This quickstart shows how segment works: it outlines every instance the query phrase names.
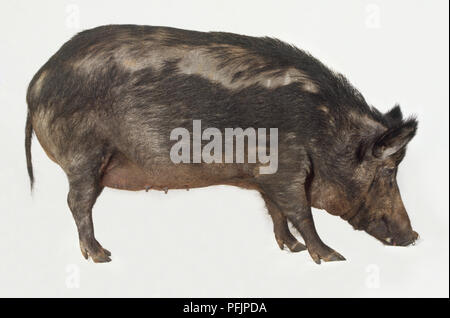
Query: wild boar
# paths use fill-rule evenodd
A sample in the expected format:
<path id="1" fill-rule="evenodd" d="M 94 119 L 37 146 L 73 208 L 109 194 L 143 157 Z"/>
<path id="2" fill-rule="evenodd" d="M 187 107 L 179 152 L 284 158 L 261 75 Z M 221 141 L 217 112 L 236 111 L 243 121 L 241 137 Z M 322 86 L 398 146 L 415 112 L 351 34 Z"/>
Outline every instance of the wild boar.
<path id="1" fill-rule="evenodd" d="M 231 185 L 259 191 L 273 221 L 276 241 L 282 250 L 286 245 L 293 253 L 307 249 L 314 262 L 345 260 L 342 256 L 324 243 L 317 234 L 311 212 L 311 207 L 325 210 L 346 220 L 357 230 L 364 230 L 385 244 L 407 246 L 419 237 L 413 229 L 402 201 L 396 179 L 398 166 L 404 157 L 407 145 L 416 133 L 418 123 L 415 118 L 404 119 L 398 105 L 385 114 L 370 106 L 344 76 L 331 70 L 308 53 L 274 38 L 254 37 L 222 32 L 200 32 L 164 27 L 125 25 L 109 25 L 83 31 L 64 44 L 33 77 L 27 92 L 28 110 L 25 143 L 28 172 L 33 187 L 33 174 L 30 148 L 33 131 L 50 159 L 57 163 L 67 175 L 69 183 L 68 203 L 78 229 L 81 252 L 85 258 L 91 257 L 94 262 L 109 262 L 111 254 L 95 239 L 91 210 L 104 187 L 132 190 L 150 190 L 185 189 L 215 185 Z M 188 161 L 175 162 L 170 158 L 175 139 L 170 137 L 175 128 L 190 129 L 195 119 L 221 133 L 230 127 L 276 129 L 277 165 L 272 173 L 260 172 L 268 163 L 250 161 L 220 162 L 221 155 L 211 162 L 205 162 L 188 146 Z M 300 243 L 289 230 L 288 221 L 300 232 L 305 244 Z M 261 155 L 268 149 L 269 140 L 264 141 L 256 146 Z M 249 160 L 250 146 L 243 156 Z"/>

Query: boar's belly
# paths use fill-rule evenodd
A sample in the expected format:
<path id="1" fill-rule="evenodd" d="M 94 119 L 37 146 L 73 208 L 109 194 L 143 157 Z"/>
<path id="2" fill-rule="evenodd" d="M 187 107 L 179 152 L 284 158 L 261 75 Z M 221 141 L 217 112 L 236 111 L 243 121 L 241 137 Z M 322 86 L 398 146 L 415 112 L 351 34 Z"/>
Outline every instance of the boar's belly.
<path id="1" fill-rule="evenodd" d="M 109 161 L 104 169 L 101 182 L 103 186 L 120 189 L 136 191 L 144 189 L 148 187 L 149 177 L 140 167 L 128 160 L 122 155 L 113 155 Z"/>
<path id="2" fill-rule="evenodd" d="M 119 189 L 135 191 L 152 189 L 153 190 L 183 189 L 190 188 L 204 187 L 213 185 L 224 184 L 236 185 L 246 187 L 245 185 L 252 176 L 243 172 L 242 168 L 235 165 L 213 164 L 161 164 L 153 166 L 149 169 L 145 169 L 127 159 L 124 155 L 119 153 L 112 156 L 103 171 L 101 182 L 103 186 Z"/>

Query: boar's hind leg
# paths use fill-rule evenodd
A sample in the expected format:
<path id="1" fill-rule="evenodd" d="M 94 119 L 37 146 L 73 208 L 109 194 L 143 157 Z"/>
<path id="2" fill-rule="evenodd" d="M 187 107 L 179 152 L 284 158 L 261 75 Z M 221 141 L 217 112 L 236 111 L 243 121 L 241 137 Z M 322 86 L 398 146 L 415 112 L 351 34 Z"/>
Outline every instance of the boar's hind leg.
<path id="1" fill-rule="evenodd" d="M 112 254 L 108 250 L 104 249 L 95 238 L 92 217 L 92 208 L 97 198 L 104 188 L 100 185 L 98 174 L 98 167 L 88 169 L 76 169 L 84 172 L 78 173 L 72 173 L 68 174 L 69 182 L 68 204 L 75 220 L 79 235 L 80 247 L 82 254 L 86 259 L 90 256 L 94 262 L 108 262 L 112 260 L 108 257 Z"/>
<path id="2" fill-rule="evenodd" d="M 281 250 L 283 250 L 285 244 L 291 252 L 299 252 L 306 249 L 306 246 L 299 242 L 297 240 L 290 231 L 288 226 L 287 219 L 273 201 L 266 195 L 262 193 L 262 196 L 264 200 L 269 213 L 272 219 L 274 226 L 274 232 L 276 240 Z"/>
<path id="3" fill-rule="evenodd" d="M 315 262 L 319 265 L 321 260 L 328 261 L 334 261 L 345 260 L 344 257 L 322 242 L 315 228 L 310 206 L 307 199 L 304 183 L 300 183 L 298 179 L 294 181 L 286 176 L 279 179 L 284 181 L 272 182 L 268 183 L 263 188 L 268 196 L 269 195 L 291 223 L 295 226 L 302 236 L 304 240 L 309 253 Z"/>

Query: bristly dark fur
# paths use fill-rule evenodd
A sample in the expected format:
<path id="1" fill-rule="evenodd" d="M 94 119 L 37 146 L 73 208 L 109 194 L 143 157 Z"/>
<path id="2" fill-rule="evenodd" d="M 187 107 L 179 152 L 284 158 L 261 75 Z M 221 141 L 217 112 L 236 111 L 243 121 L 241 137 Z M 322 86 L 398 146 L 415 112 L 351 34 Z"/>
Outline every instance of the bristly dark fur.
<path id="1" fill-rule="evenodd" d="M 33 190 L 34 178 L 32 163 L 31 146 L 32 137 L 33 131 L 30 113 L 28 112 L 26 123 L 25 134 L 25 146 L 26 152 L 27 168 L 30 181 L 30 189 Z"/>
<path id="2" fill-rule="evenodd" d="M 81 32 L 65 43 L 33 77 L 27 92 L 28 113 L 25 143 L 29 176 L 33 184 L 30 146 L 33 129 L 49 157 L 60 165 L 68 176 L 70 187 L 68 202 L 78 227 L 83 255 L 92 257 L 96 261 L 107 261 L 109 254 L 94 239 L 92 224 L 85 221 L 104 186 L 133 190 L 199 187 L 217 184 L 229 184 L 257 190 L 262 194 L 274 223 L 274 229 L 278 244 L 294 251 L 306 249 L 289 233 L 287 219 L 300 231 L 315 262 L 343 259 L 340 255 L 319 240 L 312 221 L 310 206 L 321 208 L 346 219 L 380 239 L 387 234 L 402 243 L 411 241 L 412 229 L 406 225 L 390 234 L 380 222 L 395 204 L 396 222 L 409 223 L 395 184 L 386 171 L 395 170 L 404 154 L 406 144 L 414 135 L 417 124 L 415 119 L 404 120 L 398 105 L 384 115 L 369 104 L 344 76 L 333 71 L 306 52 L 274 38 L 254 37 L 222 32 L 198 32 L 165 27 L 126 25 L 109 25 Z M 278 128 L 279 148 L 279 165 L 277 174 L 263 175 L 256 173 L 255 164 L 216 165 L 212 164 L 176 165 L 169 161 L 169 152 L 173 142 L 169 140 L 170 132 L 177 127 L 191 128 L 194 119 L 201 119 L 202 127 L 229 128 Z M 389 151 L 399 150 L 393 157 Z"/>
<path id="3" fill-rule="evenodd" d="M 386 120 L 390 125 L 391 126 L 393 126 L 400 123 L 403 119 L 403 115 L 399 105 L 397 104 L 390 110 L 384 116 Z"/>

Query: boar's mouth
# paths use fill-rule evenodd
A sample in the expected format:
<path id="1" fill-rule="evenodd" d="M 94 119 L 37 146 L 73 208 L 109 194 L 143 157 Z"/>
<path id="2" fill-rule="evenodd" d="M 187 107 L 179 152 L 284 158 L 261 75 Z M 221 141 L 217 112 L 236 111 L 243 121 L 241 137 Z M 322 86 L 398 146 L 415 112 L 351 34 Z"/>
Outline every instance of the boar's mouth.
<path id="1" fill-rule="evenodd" d="M 347 220 L 356 230 L 363 230 L 372 236 L 385 245 L 394 246 L 407 246 L 412 244 L 414 245 L 416 241 L 419 237 L 418 233 L 412 230 L 412 229 L 405 232 L 401 232 L 393 230 L 389 222 L 385 216 L 384 216 L 379 219 L 371 220 L 368 218 L 362 218 L 355 216 Z"/>
<path id="2" fill-rule="evenodd" d="M 416 240 L 419 238 L 419 234 L 415 231 L 412 231 L 408 238 L 400 239 L 393 239 L 392 237 L 388 237 L 384 239 L 376 238 L 384 244 L 386 245 L 395 246 L 404 246 L 415 245 Z"/>
<path id="3" fill-rule="evenodd" d="M 419 236 L 418 233 L 412 230 L 405 232 L 397 232 L 391 230 L 389 224 L 383 216 L 379 222 L 373 227 L 369 226 L 366 232 L 373 236 L 380 241 L 385 245 L 394 246 L 407 246 L 412 244 L 414 245 Z"/>

